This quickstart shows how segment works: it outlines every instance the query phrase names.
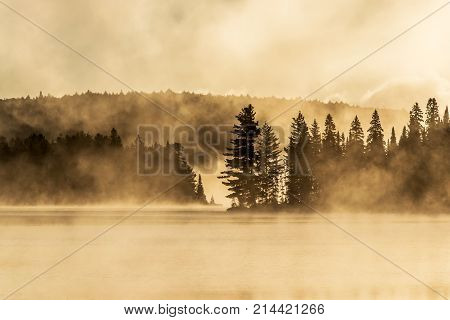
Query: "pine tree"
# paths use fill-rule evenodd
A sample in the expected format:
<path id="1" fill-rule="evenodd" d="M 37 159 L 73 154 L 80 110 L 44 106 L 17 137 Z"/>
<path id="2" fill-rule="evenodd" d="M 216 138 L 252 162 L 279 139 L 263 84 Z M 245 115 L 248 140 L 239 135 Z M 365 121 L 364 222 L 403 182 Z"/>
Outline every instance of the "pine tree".
<path id="1" fill-rule="evenodd" d="M 191 200 L 195 200 L 197 195 L 196 192 L 195 174 L 192 168 L 187 161 L 186 157 L 184 153 L 184 149 L 180 143 L 174 143 L 173 147 L 169 148 L 169 154 L 173 155 L 168 158 L 173 160 L 173 168 L 172 173 L 176 176 L 180 176 L 184 177 L 178 183 L 175 189 L 181 191 L 181 194 Z"/>
<path id="2" fill-rule="evenodd" d="M 318 178 L 318 174 L 320 163 L 321 154 L 322 148 L 322 142 L 320 128 L 315 118 L 310 130 L 311 134 L 309 146 L 308 160 L 309 162 L 312 175 L 312 184 L 311 202 L 314 202 L 318 200 L 320 196 L 320 186 Z"/>
<path id="3" fill-rule="evenodd" d="M 339 148 L 338 144 L 337 137 L 336 127 L 332 117 L 330 114 L 327 114 L 325 122 L 325 127 L 323 135 L 322 148 L 324 155 L 324 159 L 335 159 L 338 155 Z"/>
<path id="4" fill-rule="evenodd" d="M 255 112 L 253 106 L 250 105 L 243 108 L 236 118 L 239 123 L 233 126 L 232 134 L 231 147 L 227 148 L 228 153 L 223 154 L 227 157 L 225 163 L 227 170 L 220 173 L 223 175 L 218 178 L 224 179 L 223 183 L 231 193 L 227 197 L 238 201 L 238 206 L 249 207 L 256 205 L 256 197 L 257 191 L 255 187 L 255 141 L 259 134 L 258 122 L 255 119 Z"/>
<path id="5" fill-rule="evenodd" d="M 390 147 L 393 148 L 397 147 L 397 141 L 395 132 L 395 128 L 393 127 L 392 126 L 391 134 L 390 143 Z"/>
<path id="6" fill-rule="evenodd" d="M 443 123 L 444 127 L 448 127 L 450 123 L 449 120 L 449 115 L 448 106 L 446 106 L 446 107 L 443 118 Z"/>
<path id="7" fill-rule="evenodd" d="M 437 102 L 435 98 L 430 98 L 428 101 L 426 109 L 426 117 L 427 115 L 426 122 L 429 131 L 432 130 L 436 129 L 439 123 L 439 108 Z"/>
<path id="8" fill-rule="evenodd" d="M 199 174 L 198 182 L 196 188 L 196 200 L 201 203 L 203 204 L 207 204 L 206 196 L 204 192 L 204 189 L 202 181 L 201 175 Z"/>
<path id="9" fill-rule="evenodd" d="M 406 126 L 404 126 L 402 132 L 401 136 L 399 140 L 399 148 L 405 148 L 407 144 L 408 138 Z"/>
<path id="10" fill-rule="evenodd" d="M 211 205 L 215 205 L 216 204 L 214 198 L 214 197 L 212 194 L 209 204 Z"/>
<path id="11" fill-rule="evenodd" d="M 395 130 L 393 126 L 391 132 L 391 136 L 388 140 L 387 151 L 388 158 L 391 158 L 394 154 L 398 146 L 397 145 L 397 140 Z"/>
<path id="12" fill-rule="evenodd" d="M 322 145 L 321 147 L 322 140 L 321 142 L 320 128 L 315 118 L 314 120 L 310 130 L 311 134 L 310 143 L 311 156 L 314 158 L 310 162 L 313 163 L 317 162 L 319 154 L 320 154 Z"/>
<path id="13" fill-rule="evenodd" d="M 356 115 L 350 126 L 348 141 L 347 148 L 348 159 L 358 162 L 362 161 L 364 154 L 364 132 L 361 126 L 361 123 Z"/>
<path id="14" fill-rule="evenodd" d="M 340 142 L 340 151 L 342 155 L 345 155 L 346 151 L 346 147 L 345 136 L 343 132 L 341 133 Z"/>
<path id="15" fill-rule="evenodd" d="M 286 199 L 287 203 L 292 205 L 307 204 L 309 203 L 313 187 L 312 179 L 307 156 L 310 154 L 309 143 L 309 137 L 308 128 L 304 118 L 301 112 L 299 112 L 298 116 L 292 119 L 291 132 L 289 139 L 289 143 L 286 149 L 287 157 L 286 161 L 287 165 L 286 190 Z"/>
<path id="16" fill-rule="evenodd" d="M 276 204 L 278 200 L 279 185 L 278 184 L 280 175 L 282 168 L 279 157 L 280 153 L 278 138 L 276 136 L 271 126 L 266 123 L 262 127 L 257 143 L 257 148 L 256 159 L 257 175 L 256 184 L 258 188 L 258 203 L 263 205 Z"/>
<path id="17" fill-rule="evenodd" d="M 110 138 L 110 143 L 112 147 L 122 148 L 122 143 L 121 138 L 118 134 L 117 130 L 114 128 L 112 128 Z"/>
<path id="18" fill-rule="evenodd" d="M 370 161 L 379 162 L 385 157 L 384 138 L 383 130 L 379 116 L 376 109 L 372 115 L 372 118 L 368 132 L 366 151 L 366 156 Z"/>
<path id="19" fill-rule="evenodd" d="M 409 130 L 408 141 L 407 145 L 411 148 L 413 148 L 413 149 L 418 147 L 421 141 L 421 137 L 423 133 L 423 124 L 422 126 L 423 119 L 423 115 L 422 111 L 419 106 L 418 103 L 415 103 L 410 112 L 409 124 L 408 125 Z"/>

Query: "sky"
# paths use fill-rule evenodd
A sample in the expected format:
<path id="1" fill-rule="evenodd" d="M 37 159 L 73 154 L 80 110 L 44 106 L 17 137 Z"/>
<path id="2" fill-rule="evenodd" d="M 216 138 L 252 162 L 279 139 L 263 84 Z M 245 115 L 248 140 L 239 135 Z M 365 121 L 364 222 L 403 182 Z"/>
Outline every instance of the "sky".
<path id="1" fill-rule="evenodd" d="M 128 90 L 147 91 L 171 90 L 221 94 L 248 94 L 258 96 L 305 97 L 316 89 L 444 4 L 442 0 L 419 1 L 401 0 L 337 0 L 333 1 L 313 0 L 198 0 L 194 1 L 170 0 L 165 1 L 143 0 L 87 0 L 71 1 L 49 0 L 0 0 L 0 98 L 36 95 L 41 91 L 57 96 L 90 90 L 95 92 Z M 436 97 L 442 106 L 450 102 L 450 4 L 309 98 L 327 101 L 341 101 L 369 107 L 409 108 L 416 101 L 424 105 L 428 97 Z M 117 78 L 113 78 L 78 55 L 4 6 L 2 2 L 10 6 Z"/>

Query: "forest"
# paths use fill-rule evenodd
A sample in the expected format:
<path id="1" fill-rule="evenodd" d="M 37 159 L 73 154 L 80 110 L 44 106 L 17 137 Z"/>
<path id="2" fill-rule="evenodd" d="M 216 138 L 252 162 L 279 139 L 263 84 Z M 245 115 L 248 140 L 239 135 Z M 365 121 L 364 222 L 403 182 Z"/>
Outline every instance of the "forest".
<path id="1" fill-rule="evenodd" d="M 92 135 L 83 131 L 58 135 L 56 139 L 50 141 L 41 133 L 34 133 L 24 138 L 16 137 L 9 140 L 0 136 L 0 203 L 11 205 L 88 204 L 123 203 L 138 204 L 153 198 L 159 202 L 196 203 L 203 204 L 207 203 L 200 175 L 197 179 L 196 174 L 186 160 L 182 145 L 178 143 L 160 145 L 156 143 L 151 146 L 144 145 L 139 135 L 134 142 L 124 147 L 118 131 L 114 127 L 108 136 L 100 133 Z M 136 164 L 145 164 L 144 157 L 152 159 L 150 171 Z M 155 197 L 163 193 L 159 199 Z"/>
<path id="2" fill-rule="evenodd" d="M 365 135 L 360 119 L 355 116 L 347 133 L 337 131 L 335 123 L 331 114 L 326 115 L 322 131 L 316 119 L 308 126 L 301 111 L 292 119 L 288 143 L 283 150 L 273 128 L 267 123 L 260 125 L 256 118 L 255 108 L 251 105 L 244 107 L 236 117 L 237 121 L 233 128 L 229 147 L 225 155 L 225 168 L 220 177 L 229 191 L 228 198 L 232 199 L 232 209 L 292 209 L 304 211 L 318 210 L 377 211 L 401 211 L 450 212 L 449 182 L 450 162 L 450 128 L 448 106 L 441 119 L 437 99 L 429 98 L 424 112 L 416 102 L 410 110 L 408 124 L 398 132 L 393 126 L 385 133 L 377 110 L 373 111 L 369 127 Z"/>
<path id="3" fill-rule="evenodd" d="M 414 210 L 449 211 L 449 130 L 448 107 L 440 117 L 438 102 L 430 98 L 423 109 L 416 103 L 410 111 L 382 109 L 375 111 L 338 102 L 303 101 L 300 107 L 273 123 L 263 122 L 272 118 L 274 110 L 283 110 L 293 104 L 294 100 L 271 97 L 261 98 L 246 96 L 219 96 L 186 92 L 176 93 L 169 91 L 156 93 L 87 93 L 70 95 L 59 98 L 47 95 L 0 100 L 0 204 L 22 204 L 140 203 L 169 188 L 158 202 L 171 201 L 182 203 L 207 203 L 201 177 L 193 169 L 194 164 L 202 173 L 202 159 L 223 160 L 219 155 L 224 153 L 226 170 L 219 176 L 228 190 L 232 206 L 239 209 L 286 208 L 319 208 L 329 210 L 382 210 L 409 211 Z M 189 145 L 182 139 L 170 139 L 171 143 L 159 141 L 145 141 L 135 134 L 138 124 L 163 124 L 174 127 L 176 122 L 170 115 L 153 106 L 151 100 L 167 108 L 194 128 L 204 125 L 226 125 L 233 137 L 230 142 L 220 136 L 214 137 L 215 141 L 202 157 L 191 159 L 192 153 L 205 152 L 205 148 Z M 140 172 L 137 163 L 145 163 L 147 158 L 153 159 L 151 172 Z M 236 126 L 232 126 L 233 113 L 238 113 Z M 287 132 L 282 138 L 276 131 L 280 129 Z M 385 133 L 380 118 L 389 129 Z M 181 176 L 183 181 L 171 189 Z M 258 105 L 258 122 L 254 105 Z M 325 120 L 321 125 L 316 119 Z"/>

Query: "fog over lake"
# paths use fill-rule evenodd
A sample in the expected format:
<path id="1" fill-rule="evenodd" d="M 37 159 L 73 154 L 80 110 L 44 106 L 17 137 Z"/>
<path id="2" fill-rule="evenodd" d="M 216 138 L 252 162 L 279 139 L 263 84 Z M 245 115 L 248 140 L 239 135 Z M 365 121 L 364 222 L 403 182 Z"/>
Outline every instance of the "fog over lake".
<path id="1" fill-rule="evenodd" d="M 12 296 L 11 299 L 441 299 L 439 295 L 390 263 L 317 214 L 273 213 L 226 213 L 218 209 L 145 209 L 114 228 Z M 130 208 L 97 208 L 80 210 L 75 208 L 45 208 L 35 209 L 17 208 L 0 210 L 0 295 L 5 296 L 131 212 Z M 450 296 L 450 216 L 437 214 L 364 214 L 326 213 L 326 217 L 443 295 Z"/>

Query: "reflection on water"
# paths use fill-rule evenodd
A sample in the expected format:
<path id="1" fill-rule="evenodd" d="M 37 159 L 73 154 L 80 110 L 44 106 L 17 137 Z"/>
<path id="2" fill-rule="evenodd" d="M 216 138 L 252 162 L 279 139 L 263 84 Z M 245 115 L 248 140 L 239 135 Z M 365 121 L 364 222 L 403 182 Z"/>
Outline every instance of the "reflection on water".
<path id="1" fill-rule="evenodd" d="M 314 214 L 228 214 L 216 211 L 165 211 L 160 209 L 155 211 L 148 210 L 139 213 L 112 230 L 16 294 L 11 298 L 26 299 L 407 299 L 439 299 L 439 296 L 320 217 Z M 125 210 L 83 210 L 39 211 L 3 209 L 0 213 L 0 296 L 5 295 L 130 212 Z M 402 267 L 446 296 L 450 296 L 450 217 L 445 215 L 341 214 L 329 214 L 328 217 Z"/>

